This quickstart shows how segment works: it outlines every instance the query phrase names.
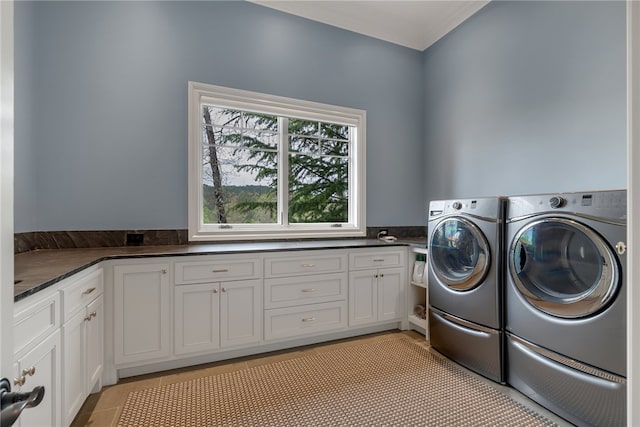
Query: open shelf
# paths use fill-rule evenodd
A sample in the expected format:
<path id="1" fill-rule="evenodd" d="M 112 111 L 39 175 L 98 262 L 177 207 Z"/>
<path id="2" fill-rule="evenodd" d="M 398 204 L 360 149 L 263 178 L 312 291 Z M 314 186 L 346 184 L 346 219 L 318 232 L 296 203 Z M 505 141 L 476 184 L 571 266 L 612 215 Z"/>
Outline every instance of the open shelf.
<path id="1" fill-rule="evenodd" d="M 427 275 L 428 263 L 426 263 L 422 282 L 417 282 L 411 279 L 415 262 L 417 257 L 427 260 L 427 248 L 411 247 L 409 261 L 409 285 L 407 291 L 407 317 L 409 328 L 415 330 L 428 337 L 428 323 L 427 319 L 423 319 L 415 315 L 415 309 L 419 304 L 428 309 L 428 302 Z"/>
<path id="2" fill-rule="evenodd" d="M 414 325 L 426 330 L 427 326 L 427 320 L 419 317 L 411 313 L 408 317 L 409 322 Z"/>

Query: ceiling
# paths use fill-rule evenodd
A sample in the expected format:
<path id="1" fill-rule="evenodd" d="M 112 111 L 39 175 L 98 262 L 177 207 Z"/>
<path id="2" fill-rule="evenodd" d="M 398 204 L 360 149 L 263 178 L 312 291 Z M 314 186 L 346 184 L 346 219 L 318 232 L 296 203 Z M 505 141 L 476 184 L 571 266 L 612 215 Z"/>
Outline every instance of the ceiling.
<path id="1" fill-rule="evenodd" d="M 374 1 L 356 0 L 248 0 L 254 3 L 295 15 L 421 51 L 428 47 L 487 4 L 490 0 L 415 0 L 411 1 L 395 0 L 380 0 Z"/>

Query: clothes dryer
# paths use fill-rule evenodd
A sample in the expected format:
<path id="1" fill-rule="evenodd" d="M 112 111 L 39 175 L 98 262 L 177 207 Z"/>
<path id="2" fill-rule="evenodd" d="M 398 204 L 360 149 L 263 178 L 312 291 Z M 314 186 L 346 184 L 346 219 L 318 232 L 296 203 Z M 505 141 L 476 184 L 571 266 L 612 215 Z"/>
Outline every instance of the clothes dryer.
<path id="1" fill-rule="evenodd" d="M 428 252 L 429 334 L 431 346 L 442 354 L 476 372 L 497 382 L 504 382 L 503 368 L 502 253 L 505 199 L 496 197 L 458 200 L 432 201 L 429 206 L 428 231 Z"/>
<path id="2" fill-rule="evenodd" d="M 626 403 L 626 190 L 509 197 L 506 224 L 507 251 L 506 302 L 507 382 L 527 396 L 576 425 L 612 426 L 625 425 Z"/>

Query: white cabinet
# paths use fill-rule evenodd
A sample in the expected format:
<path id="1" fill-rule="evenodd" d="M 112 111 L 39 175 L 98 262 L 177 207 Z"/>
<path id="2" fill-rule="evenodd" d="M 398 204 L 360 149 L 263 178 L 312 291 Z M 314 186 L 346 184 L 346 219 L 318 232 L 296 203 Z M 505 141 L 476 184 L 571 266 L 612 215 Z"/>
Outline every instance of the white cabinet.
<path id="1" fill-rule="evenodd" d="M 175 353 L 179 355 L 200 352 L 219 348 L 220 332 L 219 304 L 220 298 L 219 283 L 199 284 L 180 286 L 176 286 L 174 291 L 175 295 L 174 301 L 175 313 Z"/>
<path id="2" fill-rule="evenodd" d="M 117 265 L 113 267 L 114 299 L 114 360 L 116 365 L 135 365 L 166 358 L 171 354 L 170 337 L 170 326 L 171 312 L 169 271 L 170 265 L 167 261 L 157 263 L 144 263 L 125 265 Z"/>
<path id="3" fill-rule="evenodd" d="M 220 320 L 220 338 L 222 348 L 256 343 L 262 341 L 262 280 L 248 280 L 250 281 L 226 282 L 221 283 Z"/>
<path id="4" fill-rule="evenodd" d="M 61 399 L 61 370 L 60 366 L 61 356 L 61 341 L 59 329 L 32 349 L 16 359 L 15 366 L 16 367 L 13 391 L 29 392 L 36 386 L 44 386 L 45 390 L 44 398 L 38 406 L 25 409 L 15 425 L 22 427 L 61 426 L 62 422 Z"/>
<path id="5" fill-rule="evenodd" d="M 86 315 L 91 318 L 86 325 L 85 338 L 86 336 L 86 387 L 87 393 L 91 393 L 96 385 L 102 383 L 100 381 L 104 365 L 104 297 L 100 296 L 87 306 Z"/>
<path id="6" fill-rule="evenodd" d="M 103 350 L 104 332 L 103 276 L 102 269 L 97 269 L 75 279 L 61 287 L 63 311 L 62 342 L 63 356 L 63 385 L 62 389 L 63 407 L 63 420 L 65 425 L 69 425 L 73 420 L 87 397 L 95 388 L 100 388 L 104 354 Z"/>
<path id="7" fill-rule="evenodd" d="M 44 398 L 38 406 L 26 409 L 18 419 L 16 425 L 21 427 L 34 426 L 62 426 L 61 383 L 61 346 L 60 323 L 60 296 L 58 291 L 50 291 L 19 302 L 14 305 L 14 376 L 12 387 L 12 391 L 29 392 L 36 386 L 45 386 Z"/>
<path id="8" fill-rule="evenodd" d="M 384 249 L 361 252 L 354 252 L 350 254 L 349 264 L 350 268 L 349 279 L 349 326 L 356 326 L 379 322 L 402 320 L 404 309 L 403 301 L 405 282 L 405 252 L 401 250 L 393 250 Z"/>
<path id="9" fill-rule="evenodd" d="M 175 353 L 180 355 L 185 354 L 196 353 L 230 347 L 259 343 L 261 339 L 262 283 L 259 279 L 232 282 L 210 283 L 186 285 L 179 285 L 175 287 Z"/>
<path id="10" fill-rule="evenodd" d="M 348 257 L 346 252 L 340 251 L 304 251 L 306 252 L 283 253 L 265 258 L 265 341 L 287 339 L 344 329 L 347 327 L 347 306 L 348 276 L 347 269 Z"/>
<path id="11" fill-rule="evenodd" d="M 87 397 L 95 387 L 99 388 L 101 383 L 100 379 L 103 365 L 104 316 L 103 303 L 103 278 L 102 269 L 98 269 L 83 277 L 62 287 L 63 317 L 62 335 L 63 347 L 63 417 L 65 425 L 70 425 Z"/>
<path id="12" fill-rule="evenodd" d="M 176 355 L 194 354 L 214 350 L 258 344 L 262 339 L 262 278 L 261 257 L 253 255 L 224 255 L 200 258 L 196 261 L 180 261 L 175 263 L 174 312 L 174 338 Z"/>

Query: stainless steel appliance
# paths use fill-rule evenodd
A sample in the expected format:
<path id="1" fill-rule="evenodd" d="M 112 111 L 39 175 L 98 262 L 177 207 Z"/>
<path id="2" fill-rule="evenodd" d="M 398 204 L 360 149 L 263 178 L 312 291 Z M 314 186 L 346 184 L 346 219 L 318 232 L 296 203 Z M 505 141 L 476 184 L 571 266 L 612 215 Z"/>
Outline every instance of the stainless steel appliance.
<path id="1" fill-rule="evenodd" d="M 506 277 L 506 317 L 507 383 L 555 413 L 577 425 L 614 426 L 625 425 L 626 393 L 626 191 L 613 191 L 509 197 L 506 224 L 508 270 Z"/>
<path id="2" fill-rule="evenodd" d="M 495 197 L 458 200 L 432 201 L 429 206 L 428 229 L 428 243 L 429 265 L 428 273 L 429 311 L 429 333 L 431 346 L 454 361 L 496 382 L 503 382 L 503 319 L 502 310 L 503 288 L 502 259 L 504 198 Z"/>

